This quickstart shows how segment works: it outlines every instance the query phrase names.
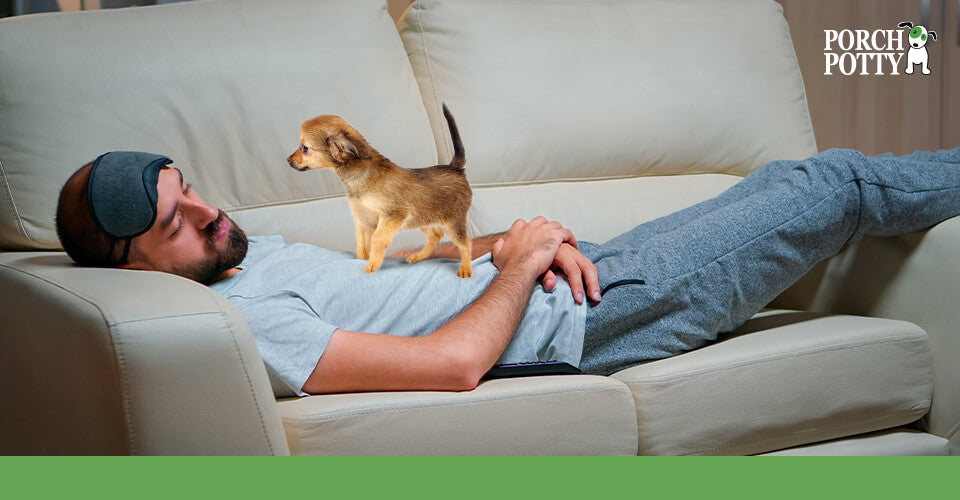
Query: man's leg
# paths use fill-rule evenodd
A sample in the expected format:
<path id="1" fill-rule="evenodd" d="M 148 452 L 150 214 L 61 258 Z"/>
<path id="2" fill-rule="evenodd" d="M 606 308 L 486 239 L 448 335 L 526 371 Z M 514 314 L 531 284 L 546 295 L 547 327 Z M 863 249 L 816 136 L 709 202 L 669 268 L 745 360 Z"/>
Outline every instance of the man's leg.
<path id="1" fill-rule="evenodd" d="M 676 229 L 689 222 L 719 209 L 752 193 L 767 189 L 771 184 L 780 180 L 785 172 L 797 167 L 801 162 L 796 160 L 780 160 L 767 163 L 764 167 L 754 171 L 746 177 L 717 196 L 673 213 L 645 223 L 602 244 L 605 249 L 618 248 L 634 248 L 651 236 Z M 897 157 L 888 152 L 871 158 L 875 159 L 887 159 L 897 158 L 903 161 L 914 160 L 921 161 L 960 162 L 960 147 L 948 150 L 932 151 L 918 151 Z"/>
<path id="2" fill-rule="evenodd" d="M 640 362 L 658 359 L 701 347 L 716 338 L 717 333 L 733 330 L 806 273 L 816 263 L 837 253 L 845 244 L 859 240 L 864 234 L 892 235 L 921 230 L 960 213 L 960 148 L 935 152 L 920 152 L 896 158 L 889 154 L 870 158 L 851 150 L 829 150 L 801 162 L 774 162 L 756 171 L 718 197 L 641 226 L 598 247 L 585 248 L 600 268 L 601 287 L 608 287 L 601 302 L 589 311 L 582 368 L 589 373 L 609 373 Z"/>

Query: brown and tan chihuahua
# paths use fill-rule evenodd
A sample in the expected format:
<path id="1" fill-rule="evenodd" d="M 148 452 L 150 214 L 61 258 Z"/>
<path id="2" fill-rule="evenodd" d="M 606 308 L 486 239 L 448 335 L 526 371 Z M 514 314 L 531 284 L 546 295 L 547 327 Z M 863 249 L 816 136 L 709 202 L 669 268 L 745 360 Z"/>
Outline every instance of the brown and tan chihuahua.
<path id="1" fill-rule="evenodd" d="M 467 232 L 467 213 L 472 200 L 472 192 L 465 175 L 465 154 L 454 119 L 444 103 L 443 111 L 451 133 L 454 155 L 449 164 L 416 169 L 409 169 L 398 166 L 376 151 L 347 121 L 336 115 L 320 115 L 301 124 L 299 148 L 287 158 L 289 165 L 299 171 L 327 168 L 334 170 L 344 185 L 355 225 L 357 258 L 369 260 L 363 271 L 370 274 L 378 270 L 394 234 L 401 230 L 418 228 L 426 235 L 427 243 L 420 252 L 407 258 L 407 262 L 413 263 L 428 258 L 445 232 L 459 249 L 461 262 L 457 275 L 462 278 L 472 277 L 471 257 L 472 241 Z"/>

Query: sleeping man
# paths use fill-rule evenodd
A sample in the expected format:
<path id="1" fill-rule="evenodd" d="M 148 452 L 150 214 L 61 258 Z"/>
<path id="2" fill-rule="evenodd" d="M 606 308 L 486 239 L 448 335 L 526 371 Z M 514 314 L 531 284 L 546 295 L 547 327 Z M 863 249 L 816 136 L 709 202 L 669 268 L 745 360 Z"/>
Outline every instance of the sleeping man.
<path id="1" fill-rule="evenodd" d="M 437 257 L 412 265 L 390 258 L 376 274 L 363 274 L 364 262 L 349 254 L 300 243 L 288 244 L 279 236 L 249 238 L 225 213 L 204 202 L 167 157 L 139 152 L 107 152 L 74 173 L 61 190 L 57 211 L 57 232 L 64 249 L 80 265 L 170 272 L 209 285 L 236 305 L 250 326 L 277 395 L 396 390 L 471 390 L 495 363 L 555 360 L 578 366 L 584 373 L 603 374 L 699 348 L 743 323 L 817 263 L 866 235 L 887 236 L 922 230 L 960 213 L 960 147 L 949 150 L 869 157 L 852 150 L 829 150 L 802 161 L 776 161 L 763 166 L 717 197 L 638 226 L 602 244 L 576 240 L 570 229 L 541 217 L 517 221 L 504 233 L 474 240 L 474 278 L 456 278 L 457 261 Z M 435 257 L 455 256 L 457 249 L 448 246 L 436 249 Z"/>

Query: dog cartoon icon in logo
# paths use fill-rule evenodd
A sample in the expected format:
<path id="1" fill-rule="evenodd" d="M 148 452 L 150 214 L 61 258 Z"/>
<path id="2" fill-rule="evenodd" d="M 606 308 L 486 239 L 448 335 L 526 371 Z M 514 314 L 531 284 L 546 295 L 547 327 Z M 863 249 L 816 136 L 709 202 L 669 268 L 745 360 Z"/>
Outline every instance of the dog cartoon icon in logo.
<path id="1" fill-rule="evenodd" d="M 920 63 L 922 75 L 929 75 L 931 72 L 928 67 L 928 54 L 925 46 L 928 40 L 928 34 L 934 41 L 938 38 L 936 32 L 931 30 L 929 31 L 923 26 L 919 25 L 915 26 L 910 22 L 900 22 L 897 27 L 904 28 L 902 27 L 910 28 L 908 42 L 910 46 L 907 55 L 907 65 L 905 71 L 906 74 L 913 74 L 913 66 Z"/>

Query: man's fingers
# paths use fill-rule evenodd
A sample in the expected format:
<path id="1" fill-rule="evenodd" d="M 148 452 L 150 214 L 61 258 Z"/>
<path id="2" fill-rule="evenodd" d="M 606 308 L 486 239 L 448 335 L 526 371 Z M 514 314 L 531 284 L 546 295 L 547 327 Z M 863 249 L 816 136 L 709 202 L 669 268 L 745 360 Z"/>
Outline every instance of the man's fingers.
<path id="1" fill-rule="evenodd" d="M 552 270 L 547 270 L 544 274 L 542 278 L 541 283 L 545 291 L 552 292 L 555 287 L 557 278 L 555 274 Z"/>
<path id="2" fill-rule="evenodd" d="M 583 275 L 583 280 L 586 286 L 587 293 L 591 299 L 598 303 L 601 299 L 601 291 L 598 279 L 598 273 L 596 265 L 580 253 L 576 257 Z"/>
<path id="3" fill-rule="evenodd" d="M 564 241 L 572 245 L 576 249 L 578 248 L 576 239 L 573 234 L 572 230 L 563 227 L 564 235 Z"/>
<path id="4" fill-rule="evenodd" d="M 493 245 L 491 249 L 491 254 L 494 260 L 498 259 L 503 246 L 505 242 L 505 238 L 499 238 Z"/>
<path id="5" fill-rule="evenodd" d="M 573 297 L 578 304 L 582 304 L 584 297 L 584 289 L 581 270 L 575 257 L 569 250 L 558 253 L 555 264 L 563 271 L 567 278 Z"/>

